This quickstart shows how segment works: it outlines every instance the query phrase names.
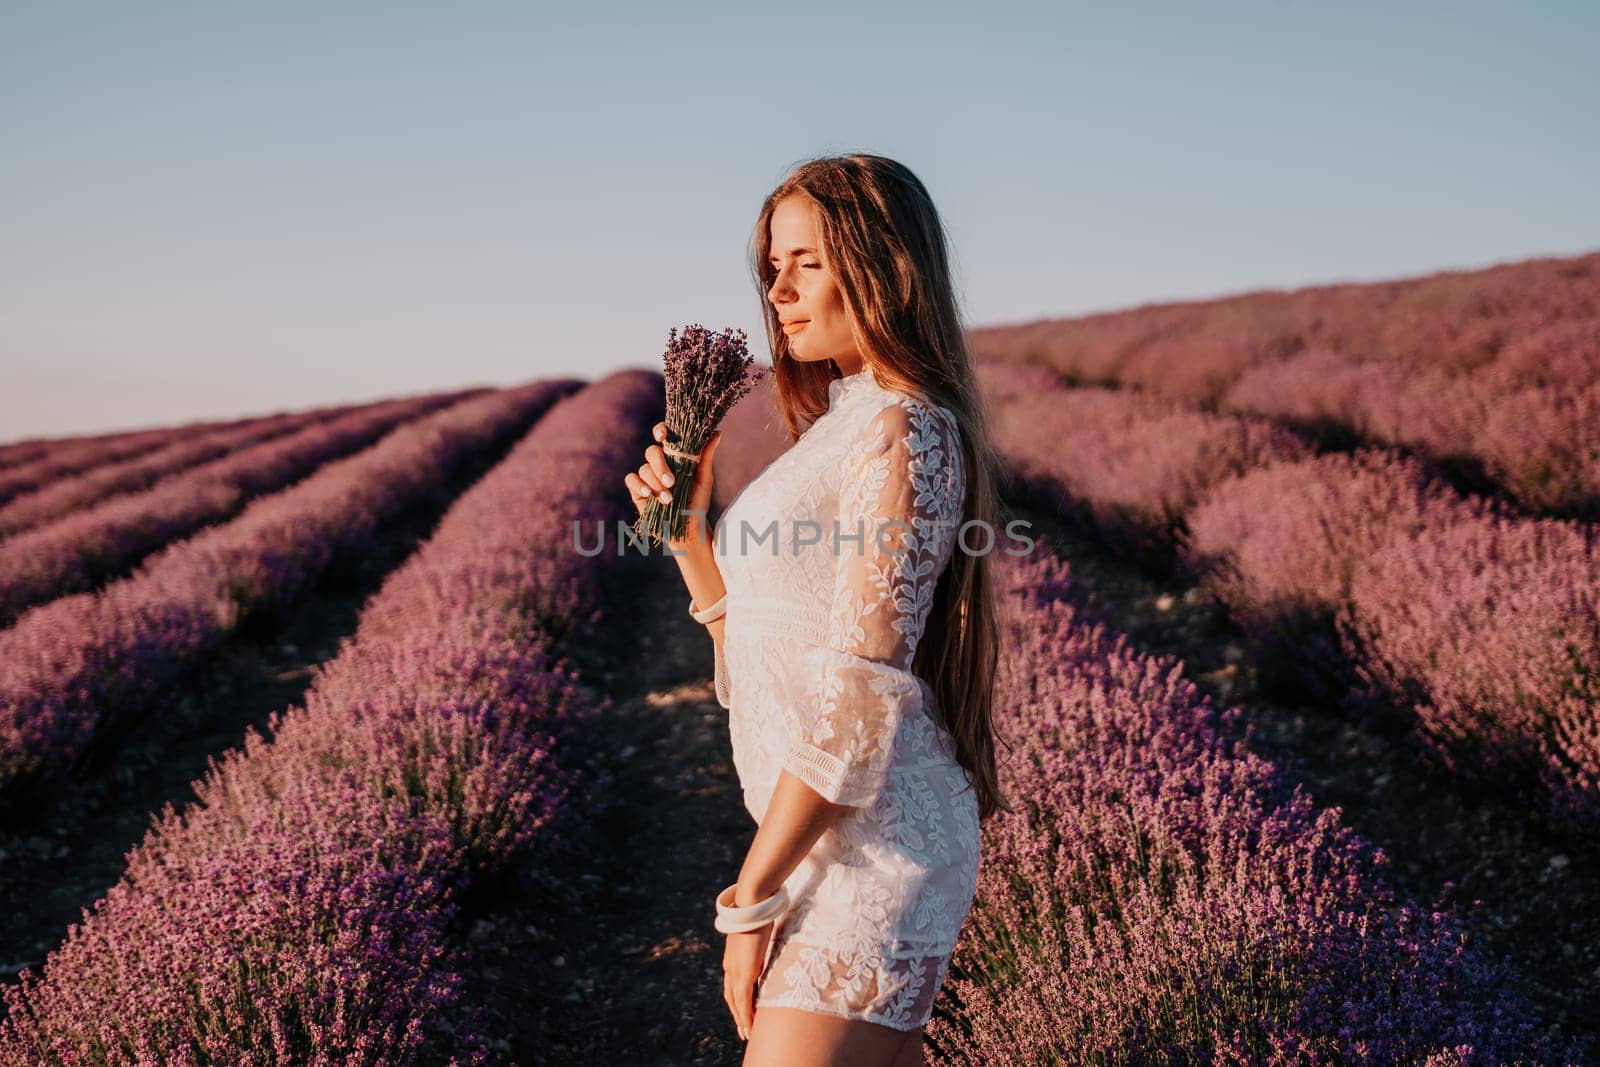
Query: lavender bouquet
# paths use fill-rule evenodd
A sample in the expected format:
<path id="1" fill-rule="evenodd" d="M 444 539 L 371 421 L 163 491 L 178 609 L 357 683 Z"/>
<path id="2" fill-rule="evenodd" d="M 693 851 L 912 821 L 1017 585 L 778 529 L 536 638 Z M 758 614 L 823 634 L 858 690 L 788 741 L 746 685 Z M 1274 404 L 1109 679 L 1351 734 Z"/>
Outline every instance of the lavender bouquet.
<path id="1" fill-rule="evenodd" d="M 662 446 L 673 477 L 670 503 L 663 504 L 653 495 L 634 523 L 634 534 L 651 545 L 681 540 L 686 536 L 688 502 L 692 499 L 699 455 L 733 405 L 761 379 L 761 369 L 754 366 L 746 344 L 746 331 L 730 327 L 715 335 L 697 323 L 671 330 L 664 358 L 667 438 Z"/>

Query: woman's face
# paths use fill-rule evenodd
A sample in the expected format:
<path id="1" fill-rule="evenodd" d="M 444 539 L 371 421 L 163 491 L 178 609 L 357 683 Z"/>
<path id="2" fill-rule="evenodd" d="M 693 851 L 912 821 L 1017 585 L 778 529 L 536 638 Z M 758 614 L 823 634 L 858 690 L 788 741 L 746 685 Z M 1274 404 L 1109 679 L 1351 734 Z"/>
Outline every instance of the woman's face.
<path id="1" fill-rule="evenodd" d="M 864 365 L 850 327 L 850 320 L 841 290 L 829 264 L 823 259 L 813 204 L 801 195 L 790 195 L 776 205 L 770 220 L 770 258 L 777 275 L 767 294 L 782 323 L 792 356 L 803 363 L 834 359 L 842 374 L 852 374 Z"/>

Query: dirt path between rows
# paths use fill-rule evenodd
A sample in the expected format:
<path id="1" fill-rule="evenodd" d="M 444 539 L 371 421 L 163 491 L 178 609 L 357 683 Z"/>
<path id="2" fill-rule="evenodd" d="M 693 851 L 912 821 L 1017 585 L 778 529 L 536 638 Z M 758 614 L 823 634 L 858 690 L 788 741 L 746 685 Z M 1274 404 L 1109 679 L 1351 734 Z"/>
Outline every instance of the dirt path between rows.
<path id="1" fill-rule="evenodd" d="M 607 618 L 591 637 L 572 642 L 568 657 L 588 685 L 615 702 L 600 718 L 585 767 L 600 803 L 576 813 L 562 844 L 523 857 L 498 885 L 480 890 L 462 912 L 470 917 L 467 1003 L 482 1005 L 495 1050 L 514 1064 L 737 1065 L 744 1048 L 721 997 L 723 936 L 712 927 L 715 894 L 735 879 L 756 828 L 741 800 L 724 711 L 714 698 L 710 635 L 687 615 L 688 596 L 672 559 L 630 555 L 608 567 Z"/>

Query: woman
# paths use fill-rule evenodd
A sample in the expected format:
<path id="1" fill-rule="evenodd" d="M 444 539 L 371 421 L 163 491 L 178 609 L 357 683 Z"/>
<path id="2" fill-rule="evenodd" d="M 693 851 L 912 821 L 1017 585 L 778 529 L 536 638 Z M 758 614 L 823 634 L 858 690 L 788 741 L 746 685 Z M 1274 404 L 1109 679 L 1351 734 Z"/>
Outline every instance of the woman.
<path id="1" fill-rule="evenodd" d="M 736 770 L 758 830 L 735 884 L 717 901 L 718 915 L 751 920 L 728 932 L 724 963 L 726 999 L 752 1065 L 921 1064 L 922 1034 L 977 884 L 980 819 L 1007 807 L 998 789 L 991 705 L 999 642 L 989 560 L 999 516 L 988 438 L 952 289 L 943 227 L 922 183 L 904 166 L 883 157 L 850 154 L 802 163 L 764 202 L 753 243 L 779 401 L 793 445 L 738 494 L 707 541 L 698 517 L 672 549 L 691 595 L 689 611 L 709 627 L 714 646 L 717 700 L 728 710 Z M 638 508 L 672 484 L 660 442 L 626 483 Z M 711 496 L 711 462 L 720 434 L 706 446 L 690 507 L 705 515 Z"/>

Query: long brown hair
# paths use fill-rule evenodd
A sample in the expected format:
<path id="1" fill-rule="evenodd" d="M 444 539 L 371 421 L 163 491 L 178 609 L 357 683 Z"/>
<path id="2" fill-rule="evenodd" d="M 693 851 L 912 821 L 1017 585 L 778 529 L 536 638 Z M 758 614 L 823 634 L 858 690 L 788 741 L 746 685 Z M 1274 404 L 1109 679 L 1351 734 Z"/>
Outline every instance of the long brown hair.
<path id="1" fill-rule="evenodd" d="M 770 222 L 777 203 L 798 193 L 814 204 L 824 256 L 839 283 L 857 345 L 880 384 L 945 407 L 956 417 L 961 433 L 967 490 L 962 522 L 986 522 L 994 547 L 980 554 L 957 549 L 938 582 L 928 620 L 911 669 L 932 687 L 941 721 L 954 740 L 957 758 L 978 796 L 980 819 L 1012 809 L 1000 789 L 995 747 L 994 702 L 1002 632 L 991 561 L 1005 517 L 993 471 L 998 469 L 952 283 L 947 233 L 923 183 L 903 164 L 877 155 L 853 154 L 802 161 L 765 199 L 754 233 L 753 264 L 773 358 L 778 405 L 792 442 L 828 408 L 828 386 L 840 373 L 833 360 L 804 363 L 793 359 L 776 310 L 767 298 L 777 274 L 770 262 Z"/>

